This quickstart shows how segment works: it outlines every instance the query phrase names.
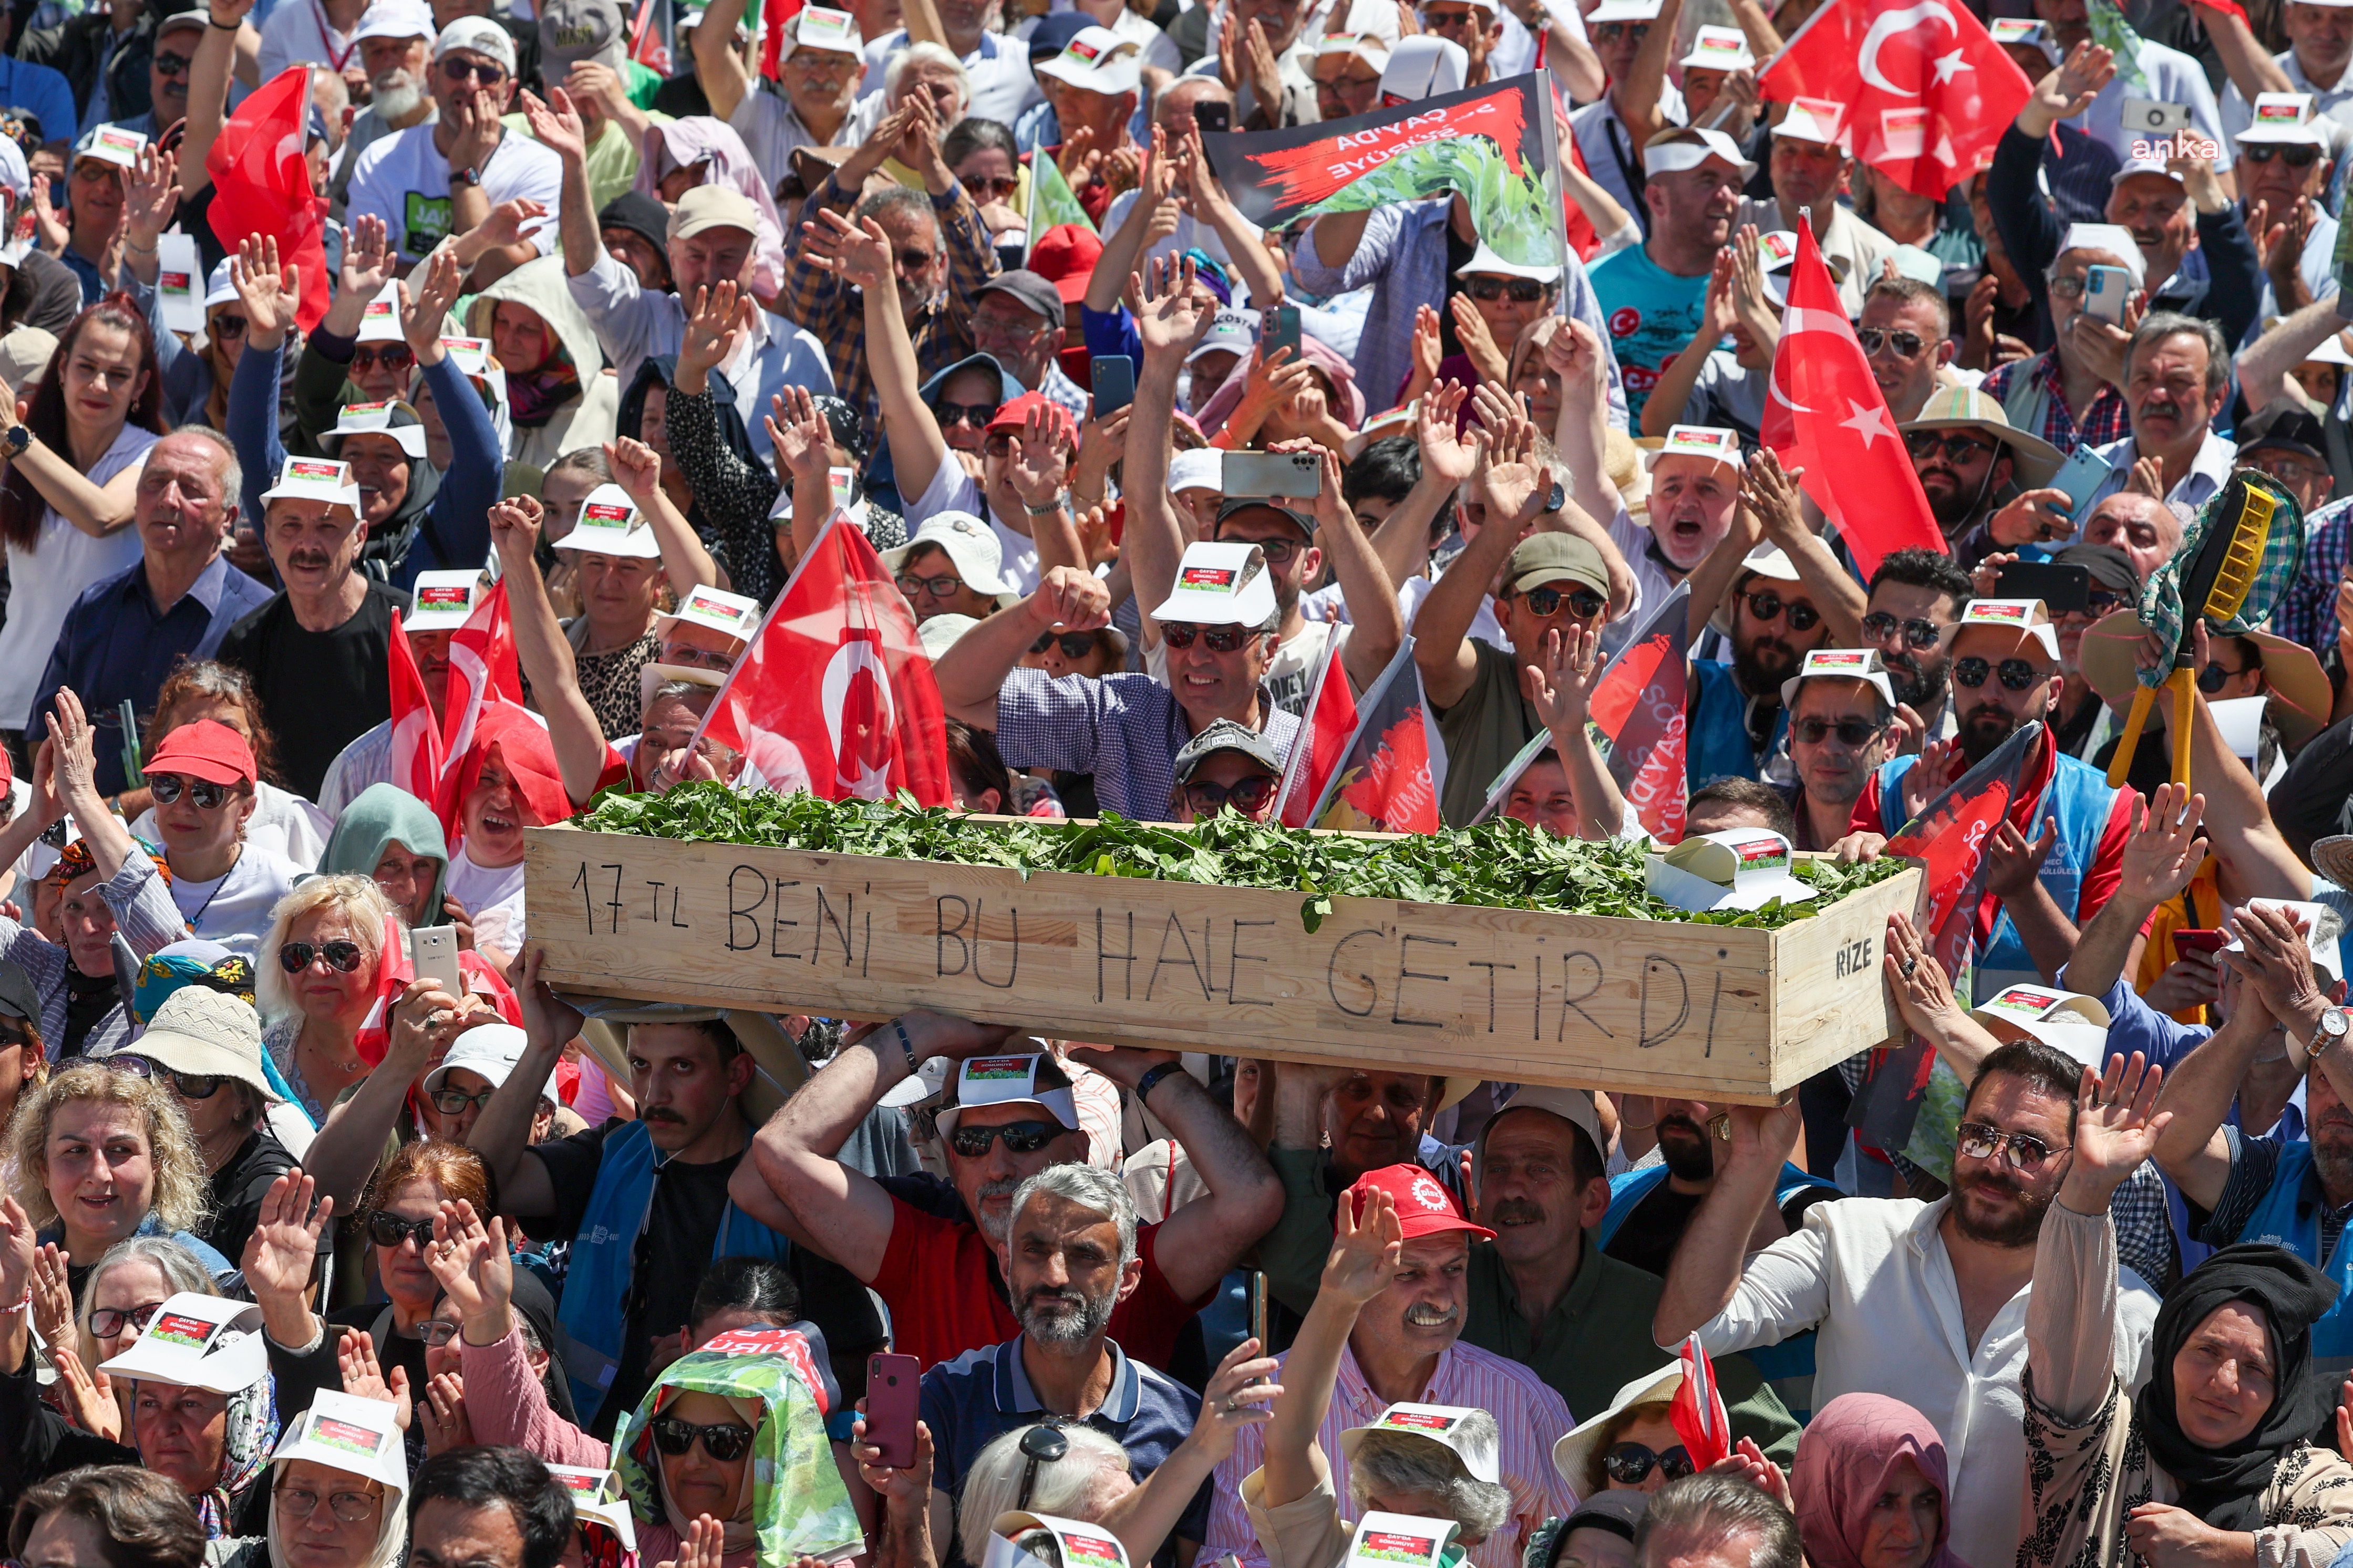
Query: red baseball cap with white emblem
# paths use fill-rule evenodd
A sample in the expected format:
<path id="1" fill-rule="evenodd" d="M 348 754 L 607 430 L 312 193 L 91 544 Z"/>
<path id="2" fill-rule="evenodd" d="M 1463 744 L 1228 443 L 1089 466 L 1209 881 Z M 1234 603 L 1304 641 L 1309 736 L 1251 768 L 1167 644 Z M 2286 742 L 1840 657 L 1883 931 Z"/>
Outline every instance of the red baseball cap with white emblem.
<path id="1" fill-rule="evenodd" d="M 1447 1231 L 1464 1231 L 1476 1239 L 1493 1240 L 1496 1233 L 1464 1218 L 1447 1187 L 1427 1170 L 1414 1164 L 1398 1164 L 1366 1173 L 1347 1190 L 1360 1217 L 1367 1193 L 1376 1189 L 1388 1192 L 1394 1199 L 1405 1242 Z"/>

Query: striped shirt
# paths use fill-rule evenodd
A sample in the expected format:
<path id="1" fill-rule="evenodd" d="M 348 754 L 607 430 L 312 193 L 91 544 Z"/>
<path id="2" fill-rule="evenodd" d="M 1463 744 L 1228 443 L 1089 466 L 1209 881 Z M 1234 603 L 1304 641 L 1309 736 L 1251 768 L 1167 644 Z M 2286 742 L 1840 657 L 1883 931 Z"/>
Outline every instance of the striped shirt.
<path id="1" fill-rule="evenodd" d="M 1093 774 L 1100 805 L 1134 821 L 1163 822 L 1174 820 L 1175 759 L 1192 735 L 1190 721 L 1166 686 L 1147 674 L 1114 673 L 1097 678 L 1073 676 L 1053 679 L 1037 670 L 1015 669 L 1009 673 L 998 695 L 996 738 L 1003 760 L 1015 770 L 1043 767 Z M 1275 705 L 1271 690 L 1262 685 L 1259 694 L 1263 732 L 1278 755 L 1286 757 L 1301 721 Z"/>
<path id="2" fill-rule="evenodd" d="M 2063 453 L 2072 453 L 2078 445 L 2105 446 L 2130 434 L 2128 407 L 2123 395 L 2111 383 L 2102 382 L 2080 421 L 2067 403 L 2054 350 L 2001 366 L 1988 374 L 1978 390 L 2006 406 L 2015 379 L 2023 375 L 2040 384 L 2046 393 L 2040 429 L 2031 432 Z"/>
<path id="3" fill-rule="evenodd" d="M 1549 1516 L 1566 1517 L 1575 1510 L 1576 1493 L 1559 1476 L 1552 1461 L 1553 1445 L 1575 1425 L 1563 1400 L 1525 1366 L 1458 1342 L 1441 1354 L 1428 1386 L 1416 1402 L 1485 1409 L 1494 1416 L 1501 1435 L 1500 1469 L 1513 1500 L 1510 1519 L 1493 1537 L 1467 1550 L 1468 1562 L 1479 1568 L 1518 1568 L 1529 1536 Z M 1246 1568 L 1266 1568 L 1267 1556 L 1255 1536 L 1240 1496 L 1242 1481 L 1264 1463 L 1263 1426 L 1243 1427 L 1232 1453 L 1216 1469 L 1205 1561 L 1231 1551 Z M 1388 1405 L 1364 1379 L 1352 1349 L 1344 1350 L 1332 1404 L 1317 1435 L 1345 1516 L 1358 1511 L 1350 1500 L 1347 1464 L 1339 1442 L 1343 1430 L 1370 1425 Z"/>

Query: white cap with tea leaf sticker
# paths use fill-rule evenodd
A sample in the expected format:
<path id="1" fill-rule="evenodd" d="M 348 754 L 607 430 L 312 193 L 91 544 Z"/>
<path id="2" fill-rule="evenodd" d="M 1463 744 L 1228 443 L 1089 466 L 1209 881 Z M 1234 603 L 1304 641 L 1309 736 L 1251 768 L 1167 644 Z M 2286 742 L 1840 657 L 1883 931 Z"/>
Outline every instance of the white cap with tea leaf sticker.
<path id="1" fill-rule="evenodd" d="M 2053 661 L 2061 658 L 2057 633 L 2041 599 L 1975 599 L 1968 604 L 1959 619 L 1945 627 L 1942 634 L 1943 647 L 1948 652 L 1964 632 L 1973 627 L 1989 627 L 2007 630 L 2036 641 Z"/>
<path id="2" fill-rule="evenodd" d="M 259 1306 L 209 1294 L 181 1292 L 164 1300 L 135 1343 L 98 1368 L 111 1377 L 142 1379 L 224 1394 L 238 1393 L 270 1374 Z"/>
<path id="3" fill-rule="evenodd" d="M 1645 468 L 1654 472 L 1659 462 L 1667 457 L 1694 456 L 1722 462 L 1737 470 L 1745 468 L 1745 459 L 1737 432 L 1727 428 L 1678 425 L 1672 426 L 1661 447 L 1645 452 Z"/>
<path id="4" fill-rule="evenodd" d="M 348 464 L 330 458 L 289 458 L 281 468 L 278 483 L 259 497 L 264 503 L 281 498 L 315 500 L 350 508 L 356 518 L 361 509 L 360 490 L 353 480 Z"/>
<path id="5" fill-rule="evenodd" d="M 361 343 L 375 342 L 405 342 L 405 332 L 398 305 L 398 279 L 387 283 L 364 308 L 362 321 L 354 341 Z"/>
<path id="6" fill-rule="evenodd" d="M 659 544 L 636 501 L 619 485 L 608 482 L 596 487 L 584 500 L 575 529 L 563 538 L 554 542 L 554 548 L 588 552 L 622 558 L 659 559 Z"/>
<path id="7" fill-rule="evenodd" d="M 701 626 L 747 642 L 757 629 L 761 611 L 757 600 L 723 591 L 710 585 L 697 584 L 675 611 L 657 616 L 657 634 L 665 634 L 681 623 Z"/>
<path id="8" fill-rule="evenodd" d="M 1865 681 L 1877 689 L 1892 710 L 1897 702 L 1893 684 L 1877 649 L 1819 649 L 1808 652 L 1799 673 L 1782 684 L 1781 692 L 1784 708 L 1793 708 L 1800 683 L 1810 679 L 1847 679 Z"/>
<path id="9" fill-rule="evenodd" d="M 1776 899 L 1788 904 L 1813 899 L 1818 889 L 1791 874 L 1792 850 L 1788 840 L 1778 833 L 1760 828 L 1740 828 L 1689 837 L 1662 855 L 1647 857 L 1647 887 L 1652 894 L 1677 907 L 1696 911 L 1718 909 L 1755 910 Z"/>
<path id="10" fill-rule="evenodd" d="M 2103 1004 L 2095 998 L 2040 984 L 2012 984 L 1969 1012 L 1970 1017 L 2005 1041 L 2021 1033 L 2052 1046 L 2082 1064 L 2104 1069 L 2110 1016 Z"/>
<path id="11" fill-rule="evenodd" d="M 403 622 L 403 630 L 408 633 L 453 630 L 466 624 L 480 594 L 480 574 L 471 571 L 421 572 L 416 580 L 410 614 Z"/>

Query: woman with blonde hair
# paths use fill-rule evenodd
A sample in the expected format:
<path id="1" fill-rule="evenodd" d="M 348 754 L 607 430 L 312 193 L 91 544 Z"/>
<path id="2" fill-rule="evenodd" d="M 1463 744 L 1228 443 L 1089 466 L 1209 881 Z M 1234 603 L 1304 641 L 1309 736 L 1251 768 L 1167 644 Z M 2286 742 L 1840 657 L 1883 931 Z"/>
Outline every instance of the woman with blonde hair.
<path id="1" fill-rule="evenodd" d="M 310 878 L 277 903 L 257 962 L 257 997 L 264 1021 L 264 1047 L 297 1100 L 321 1127 L 339 1096 L 368 1075 L 369 1063 L 359 1055 L 358 1036 L 381 992 L 381 968 L 388 933 L 399 931 L 397 912 L 373 877 L 348 874 Z"/>

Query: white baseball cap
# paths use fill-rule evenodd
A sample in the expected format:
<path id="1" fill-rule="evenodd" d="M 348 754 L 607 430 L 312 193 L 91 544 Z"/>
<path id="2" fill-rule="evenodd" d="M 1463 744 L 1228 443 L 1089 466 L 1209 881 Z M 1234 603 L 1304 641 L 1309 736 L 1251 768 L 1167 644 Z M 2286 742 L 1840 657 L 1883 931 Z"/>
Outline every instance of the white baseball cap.
<path id="1" fill-rule="evenodd" d="M 1587 14 L 1584 18 L 1588 27 L 1606 22 L 1644 22 L 1655 20 L 1662 11 L 1663 0 L 1602 0 L 1601 4 Z"/>
<path id="2" fill-rule="evenodd" d="M 2292 93 L 2259 93 L 2252 108 L 2252 122 L 2233 139 L 2235 143 L 2301 144 L 2325 148 L 2327 141 L 2315 120 L 2315 95 Z"/>
<path id="3" fill-rule="evenodd" d="M 1745 470 L 1745 458 L 1737 432 L 1729 428 L 1673 425 L 1660 447 L 1644 449 L 1643 467 L 1653 474 L 1659 462 L 1668 457 L 1687 456 L 1702 458 L 1726 464 L 1736 471 Z"/>
<path id="4" fill-rule="evenodd" d="M 465 49 L 481 54 L 501 64 L 511 78 L 516 69 L 513 38 L 499 23 L 487 16 L 468 16 L 457 18 L 438 34 L 432 56 L 437 62 L 455 50 Z"/>
<path id="5" fill-rule="evenodd" d="M 2137 288 L 2145 285 L 2146 263 L 2144 256 L 2129 229 L 2115 224 L 2077 222 L 2068 225 L 2055 258 L 2075 249 L 2099 250 L 2115 256 L 2131 275 Z"/>
<path id="6" fill-rule="evenodd" d="M 1861 679 L 1875 687 L 1892 709 L 1897 704 L 1894 686 L 1877 649 L 1818 649 L 1808 652 L 1799 672 L 1780 686 L 1784 709 L 1793 708 L 1799 688 L 1808 679 Z"/>
<path id="7" fill-rule="evenodd" d="M 503 1085 L 513 1072 L 528 1042 L 524 1030 L 513 1026 L 499 1023 L 476 1026 L 455 1037 L 443 1059 L 427 1074 L 422 1088 L 428 1096 L 440 1089 L 451 1068 L 464 1068 L 480 1076 L 495 1089 Z M 554 1104 L 554 1078 L 553 1070 L 540 1088 L 540 1099 Z"/>
<path id="8" fill-rule="evenodd" d="M 231 280 L 229 258 L 225 258 L 208 273 L 206 292 L 201 307 L 207 310 L 216 305 L 238 301 L 241 297 Z"/>
<path id="9" fill-rule="evenodd" d="M 884 563 L 894 574 L 902 570 L 906 563 L 922 546 L 934 546 L 946 554 L 969 590 L 986 595 L 1006 595 L 1017 591 L 1017 583 L 1003 570 L 1001 543 L 992 527 L 976 516 L 964 511 L 944 511 L 925 520 L 907 544 L 881 553 Z"/>
<path id="10" fill-rule="evenodd" d="M 1169 461 L 1166 484 L 1172 494 L 1193 489 L 1205 489 L 1222 493 L 1222 448 L 1204 447 L 1174 453 Z"/>
<path id="11" fill-rule="evenodd" d="M 363 14 L 353 37 L 354 42 L 373 37 L 435 39 L 440 31 L 435 26 L 429 5 L 422 0 L 373 0 Z"/>
<path id="12" fill-rule="evenodd" d="M 2095 998 L 2040 984 L 2011 985 L 1971 1010 L 1968 1016 L 2006 1040 L 2017 1036 L 2000 1032 L 2010 1029 L 2050 1044 L 2081 1064 L 2104 1068 L 2110 1016 L 2105 1005 Z"/>
<path id="13" fill-rule="evenodd" d="M 681 623 L 692 624 L 748 642 L 758 627 L 762 610 L 757 600 L 698 584 L 675 610 L 657 615 L 657 634 L 665 634 Z"/>
<path id="14" fill-rule="evenodd" d="M 1682 68 L 1736 70 L 1752 68 L 1757 62 L 1743 33 L 1737 28 L 1703 26 L 1696 30 L 1690 51 L 1679 63 Z"/>
<path id="15" fill-rule="evenodd" d="M 398 279 L 386 282 L 378 292 L 364 308 L 362 321 L 354 339 L 355 342 L 406 342 L 399 307 Z"/>
<path id="16" fill-rule="evenodd" d="M 164 1300 L 135 1343 L 98 1368 L 114 1378 L 140 1379 L 225 1394 L 238 1394 L 270 1374 L 259 1306 L 206 1293 L 182 1292 Z"/>
<path id="17" fill-rule="evenodd" d="M 1810 142 L 1825 145 L 1842 145 L 1841 135 L 1848 106 L 1841 101 L 1799 96 L 1791 100 L 1782 121 L 1773 128 L 1774 137 Z"/>
<path id="18" fill-rule="evenodd" d="M 2037 599 L 1975 599 L 1968 605 L 1959 619 L 1942 628 L 1942 647 L 1948 653 L 1963 632 L 1974 626 L 1994 627 L 2034 639 L 2053 661 L 2061 658 L 2057 632 L 2042 600 Z"/>
<path id="19" fill-rule="evenodd" d="M 480 595 L 480 574 L 474 571 L 421 572 L 416 580 L 410 610 L 402 626 L 405 632 L 455 630 L 466 623 Z"/>
<path id="20" fill-rule="evenodd" d="M 927 658 L 936 664 L 965 633 L 981 624 L 976 618 L 957 612 L 945 612 L 933 616 L 919 623 L 918 637 Z"/>
<path id="21" fill-rule="evenodd" d="M 1074 1131 L 1080 1127 L 1073 1091 L 1061 1069 L 1050 1056 L 1039 1054 L 970 1058 L 961 1063 L 952 1079 L 944 1080 L 953 1086 L 951 1102 L 938 1111 L 934 1121 L 943 1140 L 951 1135 L 963 1109 L 1013 1103 L 1034 1104 L 1049 1111 L 1064 1129 Z"/>
<path id="22" fill-rule="evenodd" d="M 585 498 L 575 527 L 563 538 L 554 542 L 553 548 L 595 552 L 620 558 L 659 559 L 660 550 L 652 530 L 635 500 L 617 483 L 601 483 Z"/>
<path id="23" fill-rule="evenodd" d="M 1377 88 L 1381 107 L 1391 107 L 1461 90 L 1467 84 L 1469 66 L 1467 50 L 1449 38 L 1424 34 L 1400 39 L 1392 51 Z"/>
<path id="24" fill-rule="evenodd" d="M 1173 593 L 1150 613 L 1155 622 L 1261 627 L 1277 614 L 1277 601 L 1272 579 L 1260 548 L 1251 543 L 1201 542 L 1188 545 L 1181 558 Z"/>
<path id="25" fill-rule="evenodd" d="M 352 478 L 350 465 L 337 460 L 290 457 L 283 463 L 277 484 L 259 497 L 264 503 L 281 498 L 315 500 L 347 507 L 357 516 L 362 507 L 360 490 Z"/>
<path id="26" fill-rule="evenodd" d="M 2125 179 L 2137 175 L 2151 174 L 2166 178 L 2178 184 L 2184 184 L 2181 174 L 2168 166 L 2166 160 L 2150 157 L 2135 157 L 2125 160 L 2111 177 L 2112 189 Z"/>
<path id="27" fill-rule="evenodd" d="M 377 402 L 345 404 L 339 411 L 336 425 L 320 437 L 320 447 L 331 455 L 338 453 L 343 438 L 353 434 L 381 434 L 392 437 L 404 453 L 413 459 L 426 456 L 427 434 L 416 408 L 403 398 Z"/>
<path id="28" fill-rule="evenodd" d="M 1137 47 L 1105 27 L 1090 26 L 1072 37 L 1060 53 L 1035 67 L 1037 74 L 1050 76 L 1071 87 L 1108 96 L 1138 92 L 1142 87 Z"/>
<path id="29" fill-rule="evenodd" d="M 1210 328 L 1200 342 L 1187 353 L 1186 363 L 1189 364 L 1208 353 L 1221 351 L 1248 354 L 1255 344 L 1260 328 L 1261 313 L 1254 310 L 1238 307 L 1221 307 L 1215 312 Z"/>
<path id="30" fill-rule="evenodd" d="M 1699 166 L 1714 156 L 1740 171 L 1744 179 L 1755 175 L 1757 165 L 1743 155 L 1739 146 L 1722 132 L 1703 127 L 1676 127 L 1651 138 L 1642 150 L 1645 177 L 1689 170 Z"/>
<path id="31" fill-rule="evenodd" d="M 149 139 L 142 133 L 119 125 L 103 124 L 94 127 L 77 141 L 73 150 L 73 160 L 89 158 L 127 168 L 135 167 L 140 153 L 147 146 Z"/>
<path id="32" fill-rule="evenodd" d="M 1791 874 L 1791 845 L 1781 834 L 1762 828 L 1737 828 L 1687 837 L 1663 854 L 1647 856 L 1647 890 L 1679 908 L 1697 911 L 1719 909 L 1754 910 L 1777 898 L 1789 904 L 1813 900 L 1819 889 Z"/>
<path id="33" fill-rule="evenodd" d="M 1607 1152 L 1608 1143 L 1589 1090 L 1545 1085 L 1523 1085 L 1506 1104 L 1494 1112 L 1482 1130 L 1477 1144 L 1482 1154 L 1487 1132 L 1504 1113 L 1519 1110 L 1537 1110 L 1552 1114 L 1582 1130 L 1591 1141 L 1597 1152 Z"/>
<path id="34" fill-rule="evenodd" d="M 1461 278 L 1479 273 L 1497 274 L 1527 279 L 1548 284 L 1558 283 L 1563 270 L 1558 263 L 1541 266 L 1534 266 L 1512 261 L 1492 249 L 1482 238 L 1476 246 L 1473 257 L 1455 272 L 1455 277 Z"/>
<path id="35" fill-rule="evenodd" d="M 848 12 L 813 5 L 805 7 L 785 22 L 781 31 L 781 51 L 778 59 L 788 58 L 799 49 L 862 55 L 863 39 L 853 16 Z"/>

